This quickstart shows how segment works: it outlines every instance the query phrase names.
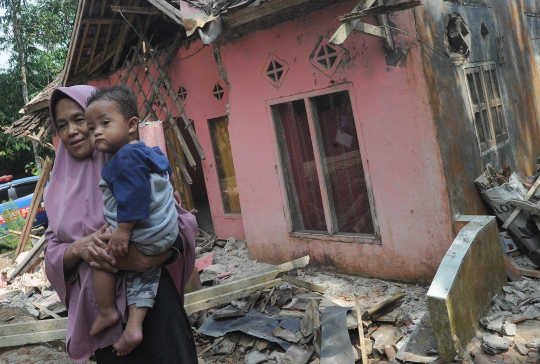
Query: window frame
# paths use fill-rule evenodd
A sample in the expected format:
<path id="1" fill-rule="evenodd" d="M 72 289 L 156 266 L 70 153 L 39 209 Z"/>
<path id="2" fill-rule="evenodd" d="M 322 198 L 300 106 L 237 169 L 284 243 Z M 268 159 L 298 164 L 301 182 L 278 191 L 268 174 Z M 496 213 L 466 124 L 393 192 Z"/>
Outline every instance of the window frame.
<path id="1" fill-rule="evenodd" d="M 276 99 L 267 100 L 267 110 L 269 117 L 269 124 L 274 137 L 274 152 L 276 160 L 276 170 L 281 186 L 282 197 L 284 198 L 284 213 L 287 224 L 287 231 L 291 237 L 302 239 L 381 245 L 380 229 L 377 217 L 366 155 L 366 151 L 361 137 L 362 131 L 354 96 L 354 90 L 352 84 L 348 83 L 318 90 L 286 96 Z M 335 93 L 347 90 L 350 99 L 356 130 L 356 136 L 359 142 L 362 164 L 374 230 L 374 234 L 357 234 L 340 232 L 336 233 L 334 229 L 337 225 L 336 213 L 332 207 L 332 197 L 328 192 L 329 179 L 324 172 L 324 165 L 321 160 L 324 154 L 322 142 L 317 144 L 317 140 L 321 140 L 321 129 L 316 127 L 317 119 L 316 107 L 314 97 Z M 315 164 L 319 181 L 328 233 L 317 231 L 294 231 L 291 203 L 291 199 L 295 198 L 294 188 L 288 182 L 288 171 L 283 164 L 279 140 L 284 138 L 280 134 L 274 117 L 273 106 L 283 103 L 302 100 L 306 108 L 311 140 L 315 159 Z"/>
<path id="2" fill-rule="evenodd" d="M 496 62 L 492 61 L 482 62 L 470 63 L 463 66 L 464 81 L 472 114 L 471 117 L 480 151 L 482 157 L 504 145 L 509 142 L 509 137 L 508 124 L 501 89 L 501 80 Z M 484 102 L 476 104 L 473 101 L 473 96 L 469 86 L 468 75 L 474 75 L 475 71 L 479 71 L 482 90 L 484 97 Z M 486 123 L 489 128 L 489 138 L 484 142 L 481 141 L 475 119 L 475 114 L 478 113 L 482 114 L 482 110 L 486 110 L 486 114 L 488 119 Z M 499 121 L 498 127 L 503 127 L 504 131 L 497 135 L 495 125 Z M 500 108 L 501 112 L 493 115 L 492 108 L 496 109 Z M 473 77 L 473 81 L 475 85 L 475 91 L 478 99 L 477 84 Z M 492 77 L 493 73 L 497 78 L 496 86 Z M 489 75 L 489 85 L 486 79 L 486 71 Z M 502 122 L 498 119 L 502 117 Z M 491 86 L 491 90 L 487 87 Z"/>

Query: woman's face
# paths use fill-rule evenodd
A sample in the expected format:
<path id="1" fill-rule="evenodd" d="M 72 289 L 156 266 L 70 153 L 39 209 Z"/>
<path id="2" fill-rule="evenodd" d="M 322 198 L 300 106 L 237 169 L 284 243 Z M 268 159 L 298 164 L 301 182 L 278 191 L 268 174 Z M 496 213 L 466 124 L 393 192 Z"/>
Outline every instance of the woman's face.
<path id="1" fill-rule="evenodd" d="M 85 118 L 85 111 L 76 102 L 69 98 L 64 98 L 57 102 L 55 110 L 57 124 L 59 131 L 59 136 L 67 150 L 72 156 L 79 158 L 85 158 L 91 155 L 94 151 L 90 140 Z"/>

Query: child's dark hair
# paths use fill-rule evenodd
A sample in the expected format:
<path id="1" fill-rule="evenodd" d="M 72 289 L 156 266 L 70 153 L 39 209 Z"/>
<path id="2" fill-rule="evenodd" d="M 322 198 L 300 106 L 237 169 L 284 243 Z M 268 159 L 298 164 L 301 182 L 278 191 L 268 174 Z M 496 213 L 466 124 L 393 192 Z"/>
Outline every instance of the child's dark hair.
<path id="1" fill-rule="evenodd" d="M 113 86 L 109 88 L 100 88 L 87 99 L 87 106 L 99 100 L 105 100 L 115 102 L 119 111 L 127 121 L 133 117 L 139 117 L 137 99 L 132 90 L 128 86 L 121 86 Z"/>

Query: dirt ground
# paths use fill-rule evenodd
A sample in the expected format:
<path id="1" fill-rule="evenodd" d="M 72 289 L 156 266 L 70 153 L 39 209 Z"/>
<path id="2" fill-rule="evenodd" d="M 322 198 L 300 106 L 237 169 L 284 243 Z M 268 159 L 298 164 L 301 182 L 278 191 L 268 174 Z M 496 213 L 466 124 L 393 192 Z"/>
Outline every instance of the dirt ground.
<path id="1" fill-rule="evenodd" d="M 366 309 L 389 298 L 397 293 L 407 293 L 406 297 L 399 309 L 402 314 L 408 314 L 415 324 L 408 329 L 411 333 L 428 311 L 426 294 L 429 288 L 429 284 L 412 284 L 343 274 L 332 268 L 307 267 L 296 272 L 299 278 L 326 288 L 325 296 L 336 304 L 343 306 L 354 306 L 354 296 L 360 296 L 362 309 Z M 65 344 L 60 341 L 46 343 L 16 348 L 0 349 L 0 363 L 71 363 L 65 351 Z M 221 283 L 258 273 L 272 266 L 250 260 L 245 249 L 232 249 L 228 252 L 227 247 L 221 248 L 216 246 L 213 250 L 214 254 L 214 264 L 222 265 L 228 271 L 232 272 L 231 276 L 220 279 Z M 2 290 L 0 290 L 0 323 L 9 324 L 37 320 L 23 307 L 12 307 L 2 301 Z M 521 336 L 527 336 L 527 341 L 540 339 L 540 321 L 519 325 L 518 330 Z M 530 268 L 535 267 L 526 258 L 522 257 L 510 257 L 514 265 L 519 267 Z M 0 270 L 11 263 L 10 253 L 0 254 Z M 86 364 L 93 363 L 90 359 Z M 427 338 L 433 338 L 431 334 Z"/>

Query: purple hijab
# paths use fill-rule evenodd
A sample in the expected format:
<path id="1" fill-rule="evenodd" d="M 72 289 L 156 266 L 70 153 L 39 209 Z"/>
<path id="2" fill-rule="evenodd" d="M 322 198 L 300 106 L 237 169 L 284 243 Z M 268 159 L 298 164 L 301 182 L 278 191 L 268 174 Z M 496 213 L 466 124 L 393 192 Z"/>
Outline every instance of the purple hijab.
<path id="1" fill-rule="evenodd" d="M 122 336 L 122 327 L 120 322 L 93 337 L 89 335 L 90 328 L 98 313 L 98 309 L 94 294 L 92 268 L 82 259 L 74 281 L 65 282 L 63 259 L 64 253 L 69 244 L 98 230 L 105 222 L 102 203 L 102 194 L 98 186 L 101 176 L 101 170 L 109 159 L 107 155 L 96 151 L 89 157 L 82 159 L 71 156 L 60 140 L 50 181 L 45 191 L 44 200 L 50 225 L 45 234 L 48 244 L 45 254 L 45 268 L 47 276 L 68 311 L 68 320 L 66 336 L 66 346 L 68 355 L 76 362 L 87 360 L 95 350 L 112 345 Z M 184 243 L 184 252 L 178 260 L 167 268 L 173 279 L 180 295 L 183 299 L 185 286 L 194 267 L 195 247 L 195 238 L 197 231 L 197 224 L 194 216 L 177 205 L 179 230 Z M 52 93 L 49 105 L 51 120 L 54 129 L 58 132 L 54 109 L 60 98 L 69 97 L 85 110 L 88 97 L 97 89 L 91 86 L 80 85 L 58 88 Z M 125 316 L 126 306 L 124 276 L 122 273 L 118 278 L 116 303 L 121 315 Z"/>

